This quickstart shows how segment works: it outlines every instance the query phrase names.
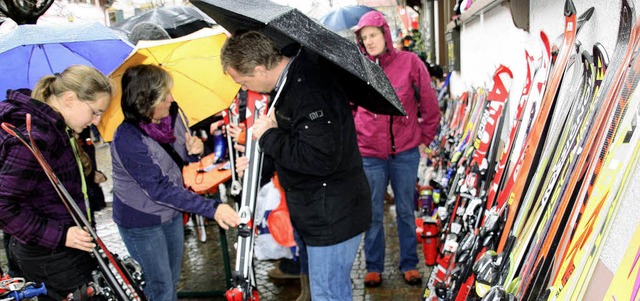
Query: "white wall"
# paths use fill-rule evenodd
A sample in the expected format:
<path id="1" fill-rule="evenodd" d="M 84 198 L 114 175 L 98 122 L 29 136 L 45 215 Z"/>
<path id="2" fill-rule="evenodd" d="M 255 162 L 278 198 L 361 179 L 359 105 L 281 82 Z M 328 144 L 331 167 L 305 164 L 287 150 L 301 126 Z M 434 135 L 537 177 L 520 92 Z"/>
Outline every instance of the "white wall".
<path id="1" fill-rule="evenodd" d="M 564 0 L 530 0 L 530 33 L 517 29 L 513 24 L 507 2 L 463 25 L 461 32 L 461 71 L 453 74 L 451 86 L 454 95 L 458 95 L 469 87 L 482 85 L 489 81 L 496 67 L 500 64 L 510 67 L 514 74 L 511 96 L 518 96 L 522 88 L 525 69 L 524 49 L 535 49 L 539 42 L 539 31 L 544 30 L 552 43 L 563 31 L 564 19 L 563 12 Z M 635 166 L 629 190 L 624 192 L 620 210 L 605 244 L 601 259 L 605 267 L 613 273 L 617 270 L 623 255 L 640 219 L 640 203 L 637 196 L 640 195 L 640 186 L 634 184 L 640 182 L 640 168 Z M 586 49 L 591 49 L 596 41 L 604 45 L 610 55 L 614 49 L 618 29 L 620 0 L 574 0 L 579 15 L 591 6 L 596 7 L 591 20 L 584 24 L 577 37 Z M 632 0 L 636 7 L 636 15 L 640 14 L 640 0 Z M 599 286 L 607 287 L 606 283 Z"/>

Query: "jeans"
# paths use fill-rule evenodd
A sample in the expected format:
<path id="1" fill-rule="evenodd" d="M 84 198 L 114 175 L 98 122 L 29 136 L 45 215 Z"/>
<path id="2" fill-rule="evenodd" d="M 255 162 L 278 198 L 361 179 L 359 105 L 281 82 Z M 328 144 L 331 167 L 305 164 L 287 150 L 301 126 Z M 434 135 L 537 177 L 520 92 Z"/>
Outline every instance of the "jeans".
<path id="1" fill-rule="evenodd" d="M 182 259 L 184 248 L 184 234 L 182 214 L 181 213 L 169 222 L 156 226 L 137 228 L 130 228 L 118 227 L 123 240 L 131 256 L 141 265 L 144 275 L 145 283 L 144 292 L 148 299 L 154 301 L 173 301 L 177 300 L 177 287 L 181 270 Z"/>
<path id="2" fill-rule="evenodd" d="M 383 223 L 384 197 L 387 185 L 391 181 L 396 207 L 396 218 L 400 250 L 400 260 L 399 267 L 402 273 L 415 269 L 419 261 L 417 254 L 417 241 L 415 231 L 415 191 L 419 159 L 419 152 L 417 147 L 389 157 L 387 160 L 368 157 L 363 157 L 363 166 L 370 185 L 372 196 L 372 222 L 370 227 L 365 233 L 364 245 L 366 261 L 366 268 L 368 272 L 377 272 L 382 273 L 384 269 L 385 247 L 385 239 Z"/>
<path id="3" fill-rule="evenodd" d="M 353 293 L 350 275 L 358 248 L 362 238 L 362 234 L 359 234 L 352 238 L 337 244 L 328 246 L 306 246 L 308 255 L 309 265 L 309 272 L 311 295 L 311 299 L 315 301 L 338 300 L 351 301 Z"/>

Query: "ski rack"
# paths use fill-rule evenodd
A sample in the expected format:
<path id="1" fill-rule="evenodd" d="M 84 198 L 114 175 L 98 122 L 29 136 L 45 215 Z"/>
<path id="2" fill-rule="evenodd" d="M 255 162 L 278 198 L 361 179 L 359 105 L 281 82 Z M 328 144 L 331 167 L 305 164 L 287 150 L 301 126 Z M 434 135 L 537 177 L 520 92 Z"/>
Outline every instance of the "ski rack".
<path id="1" fill-rule="evenodd" d="M 98 247 L 91 250 L 98 263 L 99 271 L 96 271 L 103 277 L 97 277 L 102 280 L 99 284 L 101 288 L 99 294 L 103 294 L 107 300 L 132 301 L 147 301 L 146 296 L 142 293 L 143 277 L 141 270 L 132 272 L 128 269 L 134 262 L 136 266 L 139 264 L 132 259 L 126 265 L 117 255 L 110 252 L 95 231 L 81 210 L 57 177 L 43 156 L 36 144 L 31 132 L 31 115 L 26 113 L 26 129 L 29 139 L 13 125 L 6 122 L 2 122 L 1 126 L 7 133 L 16 138 L 29 149 L 43 169 L 66 208 L 69 212 L 77 226 L 88 231 Z"/>
<path id="2" fill-rule="evenodd" d="M 243 181 L 241 201 L 239 205 L 238 212 L 240 216 L 240 223 L 238 227 L 238 233 L 237 252 L 235 270 L 232 274 L 232 280 L 233 286 L 229 289 L 225 295 L 228 301 L 246 301 L 250 300 L 255 301 L 259 300 L 256 282 L 252 264 L 253 256 L 253 246 L 255 234 L 254 227 L 254 217 L 256 200 L 260 184 L 260 179 L 263 159 L 264 155 L 260 149 L 257 140 L 253 140 L 253 126 L 254 122 L 258 117 L 266 115 L 268 106 L 269 99 L 268 95 L 250 91 L 248 91 L 247 100 L 247 119 L 246 148 L 245 153 L 249 160 L 248 166 L 243 175 Z"/>

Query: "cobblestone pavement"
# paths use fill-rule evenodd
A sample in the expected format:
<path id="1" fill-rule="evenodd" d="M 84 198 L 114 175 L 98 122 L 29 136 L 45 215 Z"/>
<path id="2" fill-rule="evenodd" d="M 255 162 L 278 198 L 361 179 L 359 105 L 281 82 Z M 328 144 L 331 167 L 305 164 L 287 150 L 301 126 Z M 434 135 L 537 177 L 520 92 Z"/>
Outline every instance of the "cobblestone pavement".
<path id="1" fill-rule="evenodd" d="M 227 280 L 220 237 L 221 231 L 214 221 L 210 221 L 206 228 L 208 240 L 204 243 L 196 239 L 195 230 L 187 226 L 185 240 L 185 255 L 183 261 L 183 269 L 179 284 L 180 300 L 225 300 L 220 294 L 227 289 Z M 357 256 L 351 273 L 354 291 L 354 300 L 420 300 L 421 286 L 409 286 L 402 280 L 402 276 L 397 267 L 399 259 L 399 248 L 395 223 L 394 209 L 391 204 L 385 208 L 385 230 L 387 242 L 385 268 L 382 285 L 377 288 L 368 288 L 364 287 L 365 264 L 364 253 L 361 246 Z M 255 267 L 256 279 L 261 300 L 295 300 L 299 293 L 299 282 L 292 281 L 288 283 L 274 282 L 267 275 L 267 271 L 275 267 L 276 262 L 270 261 L 255 261 Z M 121 240 L 116 227 L 111 218 L 111 206 L 96 213 L 97 229 L 98 234 L 112 252 L 122 255 L 128 254 Z M 106 174 L 110 181 L 102 184 L 107 201 L 111 202 L 111 177 L 110 158 L 108 149 L 107 145 L 97 147 L 98 169 Z M 235 263 L 235 252 L 233 248 L 236 232 L 232 230 L 225 233 L 231 270 Z M 418 254 L 421 262 L 419 266 L 425 282 L 431 269 L 423 265 L 422 251 L 419 245 Z M 0 264 L 4 269 L 6 265 L 6 259 L 3 247 L 0 243 Z"/>

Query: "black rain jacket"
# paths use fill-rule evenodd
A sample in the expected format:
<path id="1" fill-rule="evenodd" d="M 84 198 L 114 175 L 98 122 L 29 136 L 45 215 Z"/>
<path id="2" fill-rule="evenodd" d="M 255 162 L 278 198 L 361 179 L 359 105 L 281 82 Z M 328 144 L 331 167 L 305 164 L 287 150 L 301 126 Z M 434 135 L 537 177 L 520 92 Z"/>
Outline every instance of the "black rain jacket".
<path id="1" fill-rule="evenodd" d="M 336 244 L 352 238 L 368 229 L 371 221 L 370 189 L 362 166 L 362 159 L 358 148 L 354 123 L 349 102 L 344 93 L 333 77 L 316 63 L 313 56 L 302 51 L 290 65 L 286 82 L 277 101 L 275 111 L 278 127 L 267 130 L 261 137 L 259 143 L 265 154 L 265 168 L 271 163 L 274 165 L 286 194 L 286 199 L 293 225 L 302 236 L 306 244 L 313 246 L 324 246 Z"/>

